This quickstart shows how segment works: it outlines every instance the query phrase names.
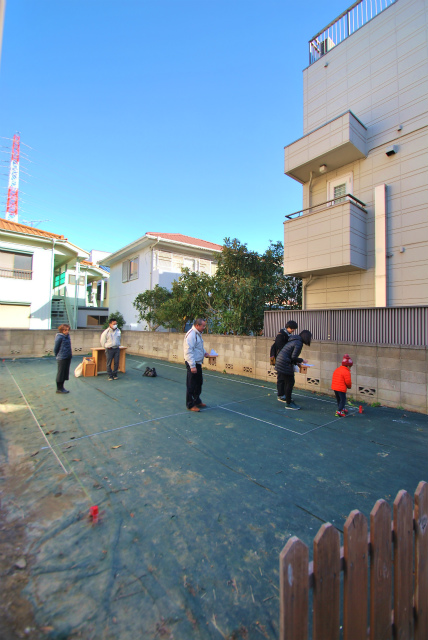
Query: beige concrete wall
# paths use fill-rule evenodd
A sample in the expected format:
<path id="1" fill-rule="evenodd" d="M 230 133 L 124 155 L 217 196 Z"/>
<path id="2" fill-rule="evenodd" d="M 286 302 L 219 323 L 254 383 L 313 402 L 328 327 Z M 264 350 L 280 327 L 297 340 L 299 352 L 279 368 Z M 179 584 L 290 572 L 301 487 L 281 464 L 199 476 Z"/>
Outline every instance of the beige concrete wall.
<path id="1" fill-rule="evenodd" d="M 321 175 L 314 174 L 309 197 L 309 183 L 303 187 L 303 209 L 327 201 L 327 181 L 353 172 L 353 194 L 367 205 L 367 272 L 319 276 L 307 289 L 307 308 L 375 306 L 375 264 L 374 192 L 377 185 L 386 183 L 387 207 L 387 299 L 390 306 L 427 304 L 428 296 L 428 143 L 428 2 L 419 0 L 399 0 L 304 71 L 304 134 L 308 133 L 349 109 L 367 128 L 367 157 Z M 385 152 L 392 145 L 397 145 L 397 154 L 388 157 Z"/>
<path id="2" fill-rule="evenodd" d="M 310 348 L 304 347 L 302 356 L 314 365 L 307 375 L 296 374 L 296 387 L 310 391 L 332 394 L 330 387 L 332 372 L 339 365 L 344 354 L 349 353 L 355 362 L 352 371 L 353 386 L 349 395 L 357 401 L 379 402 L 383 405 L 428 413 L 428 394 L 427 390 L 428 356 L 426 347 L 411 347 L 364 345 L 324 341 L 313 343 Z M 205 364 L 206 371 L 223 372 L 275 383 L 277 374 L 269 364 L 269 354 L 272 338 L 211 335 L 207 335 L 203 337 L 207 352 L 213 349 L 219 354 L 215 365 Z M 128 355 L 140 355 L 183 364 L 183 334 L 168 333 L 124 331 L 122 335 L 122 344 L 128 348 Z M 56 331 L 18 330 L 0 329 L 0 358 L 46 356 L 52 353 Z M 90 352 L 91 347 L 99 346 L 100 331 L 88 330 L 78 330 L 71 333 L 72 346 L 76 364 L 80 356 Z"/>

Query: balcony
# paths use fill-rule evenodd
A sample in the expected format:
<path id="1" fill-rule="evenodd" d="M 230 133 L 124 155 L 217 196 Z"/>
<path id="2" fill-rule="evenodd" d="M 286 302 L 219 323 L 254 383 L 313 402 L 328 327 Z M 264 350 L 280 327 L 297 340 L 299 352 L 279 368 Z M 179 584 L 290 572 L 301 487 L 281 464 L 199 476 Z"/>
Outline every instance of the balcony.
<path id="1" fill-rule="evenodd" d="M 284 224 L 284 273 L 291 276 L 308 277 L 312 274 L 321 275 L 362 270 L 366 270 L 367 254 L 366 220 L 367 212 L 364 204 L 352 195 L 348 194 L 343 197 L 325 202 L 313 207 L 287 215 Z"/>
<path id="2" fill-rule="evenodd" d="M 13 269 L 1 267 L 0 270 L 0 277 L 11 278 L 25 280 L 32 280 L 32 270 L 20 269 Z"/>
<path id="3" fill-rule="evenodd" d="M 303 184 L 309 182 L 311 172 L 319 176 L 320 167 L 325 166 L 324 170 L 329 172 L 366 157 L 366 139 L 367 129 L 350 110 L 337 117 L 284 148 L 285 158 L 284 173 Z"/>

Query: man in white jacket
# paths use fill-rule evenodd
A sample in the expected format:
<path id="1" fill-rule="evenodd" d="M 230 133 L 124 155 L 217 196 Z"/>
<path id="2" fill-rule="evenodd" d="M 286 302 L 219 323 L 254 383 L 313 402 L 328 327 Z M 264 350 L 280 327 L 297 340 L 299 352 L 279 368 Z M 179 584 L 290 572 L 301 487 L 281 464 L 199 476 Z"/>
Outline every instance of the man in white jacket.
<path id="1" fill-rule="evenodd" d="M 194 320 L 194 325 L 187 333 L 184 339 L 184 357 L 187 371 L 186 390 L 186 405 L 187 409 L 194 412 L 198 412 L 206 406 L 200 399 L 203 381 L 202 370 L 202 365 L 204 357 L 208 357 L 208 353 L 205 352 L 202 334 L 206 326 L 206 321 L 200 318 Z"/>
<path id="2" fill-rule="evenodd" d="M 109 323 L 109 327 L 102 333 L 100 340 L 101 346 L 105 348 L 108 379 L 109 381 L 118 379 L 117 375 L 119 366 L 121 332 L 118 326 L 116 318 L 112 318 Z M 111 368 L 112 361 L 114 364 L 114 369 Z"/>

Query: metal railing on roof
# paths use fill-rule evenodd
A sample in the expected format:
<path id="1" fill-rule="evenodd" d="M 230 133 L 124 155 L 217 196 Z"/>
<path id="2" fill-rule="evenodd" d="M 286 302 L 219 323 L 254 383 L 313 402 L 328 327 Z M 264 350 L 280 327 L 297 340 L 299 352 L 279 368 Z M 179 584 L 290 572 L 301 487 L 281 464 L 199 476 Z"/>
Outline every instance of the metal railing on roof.
<path id="1" fill-rule="evenodd" d="M 328 207 L 346 203 L 344 202 L 351 202 L 365 213 L 367 213 L 366 206 L 364 203 L 351 194 L 345 194 L 330 200 L 296 212 L 286 215 L 285 218 L 289 220 L 299 217 L 308 213 L 315 213 L 313 212 L 324 210 Z"/>
<path id="2" fill-rule="evenodd" d="M 387 8 L 397 0 L 358 0 L 356 2 L 309 41 L 309 65 L 314 63 L 329 51 Z"/>

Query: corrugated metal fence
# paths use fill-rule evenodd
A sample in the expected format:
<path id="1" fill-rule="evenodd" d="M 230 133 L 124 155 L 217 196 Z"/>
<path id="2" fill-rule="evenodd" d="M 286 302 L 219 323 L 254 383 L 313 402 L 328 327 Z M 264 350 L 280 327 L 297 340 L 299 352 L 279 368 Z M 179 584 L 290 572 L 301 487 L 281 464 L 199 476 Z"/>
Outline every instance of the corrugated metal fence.
<path id="1" fill-rule="evenodd" d="M 428 346 L 428 306 L 422 307 L 410 307 L 350 309 L 315 310 L 288 310 L 266 311 L 264 317 L 264 336 L 269 337 L 275 337 L 279 330 L 284 327 L 287 321 L 294 320 L 298 323 L 299 330 L 307 329 L 312 332 L 313 340 L 328 340 L 342 342 L 401 345 L 412 346 Z"/>

